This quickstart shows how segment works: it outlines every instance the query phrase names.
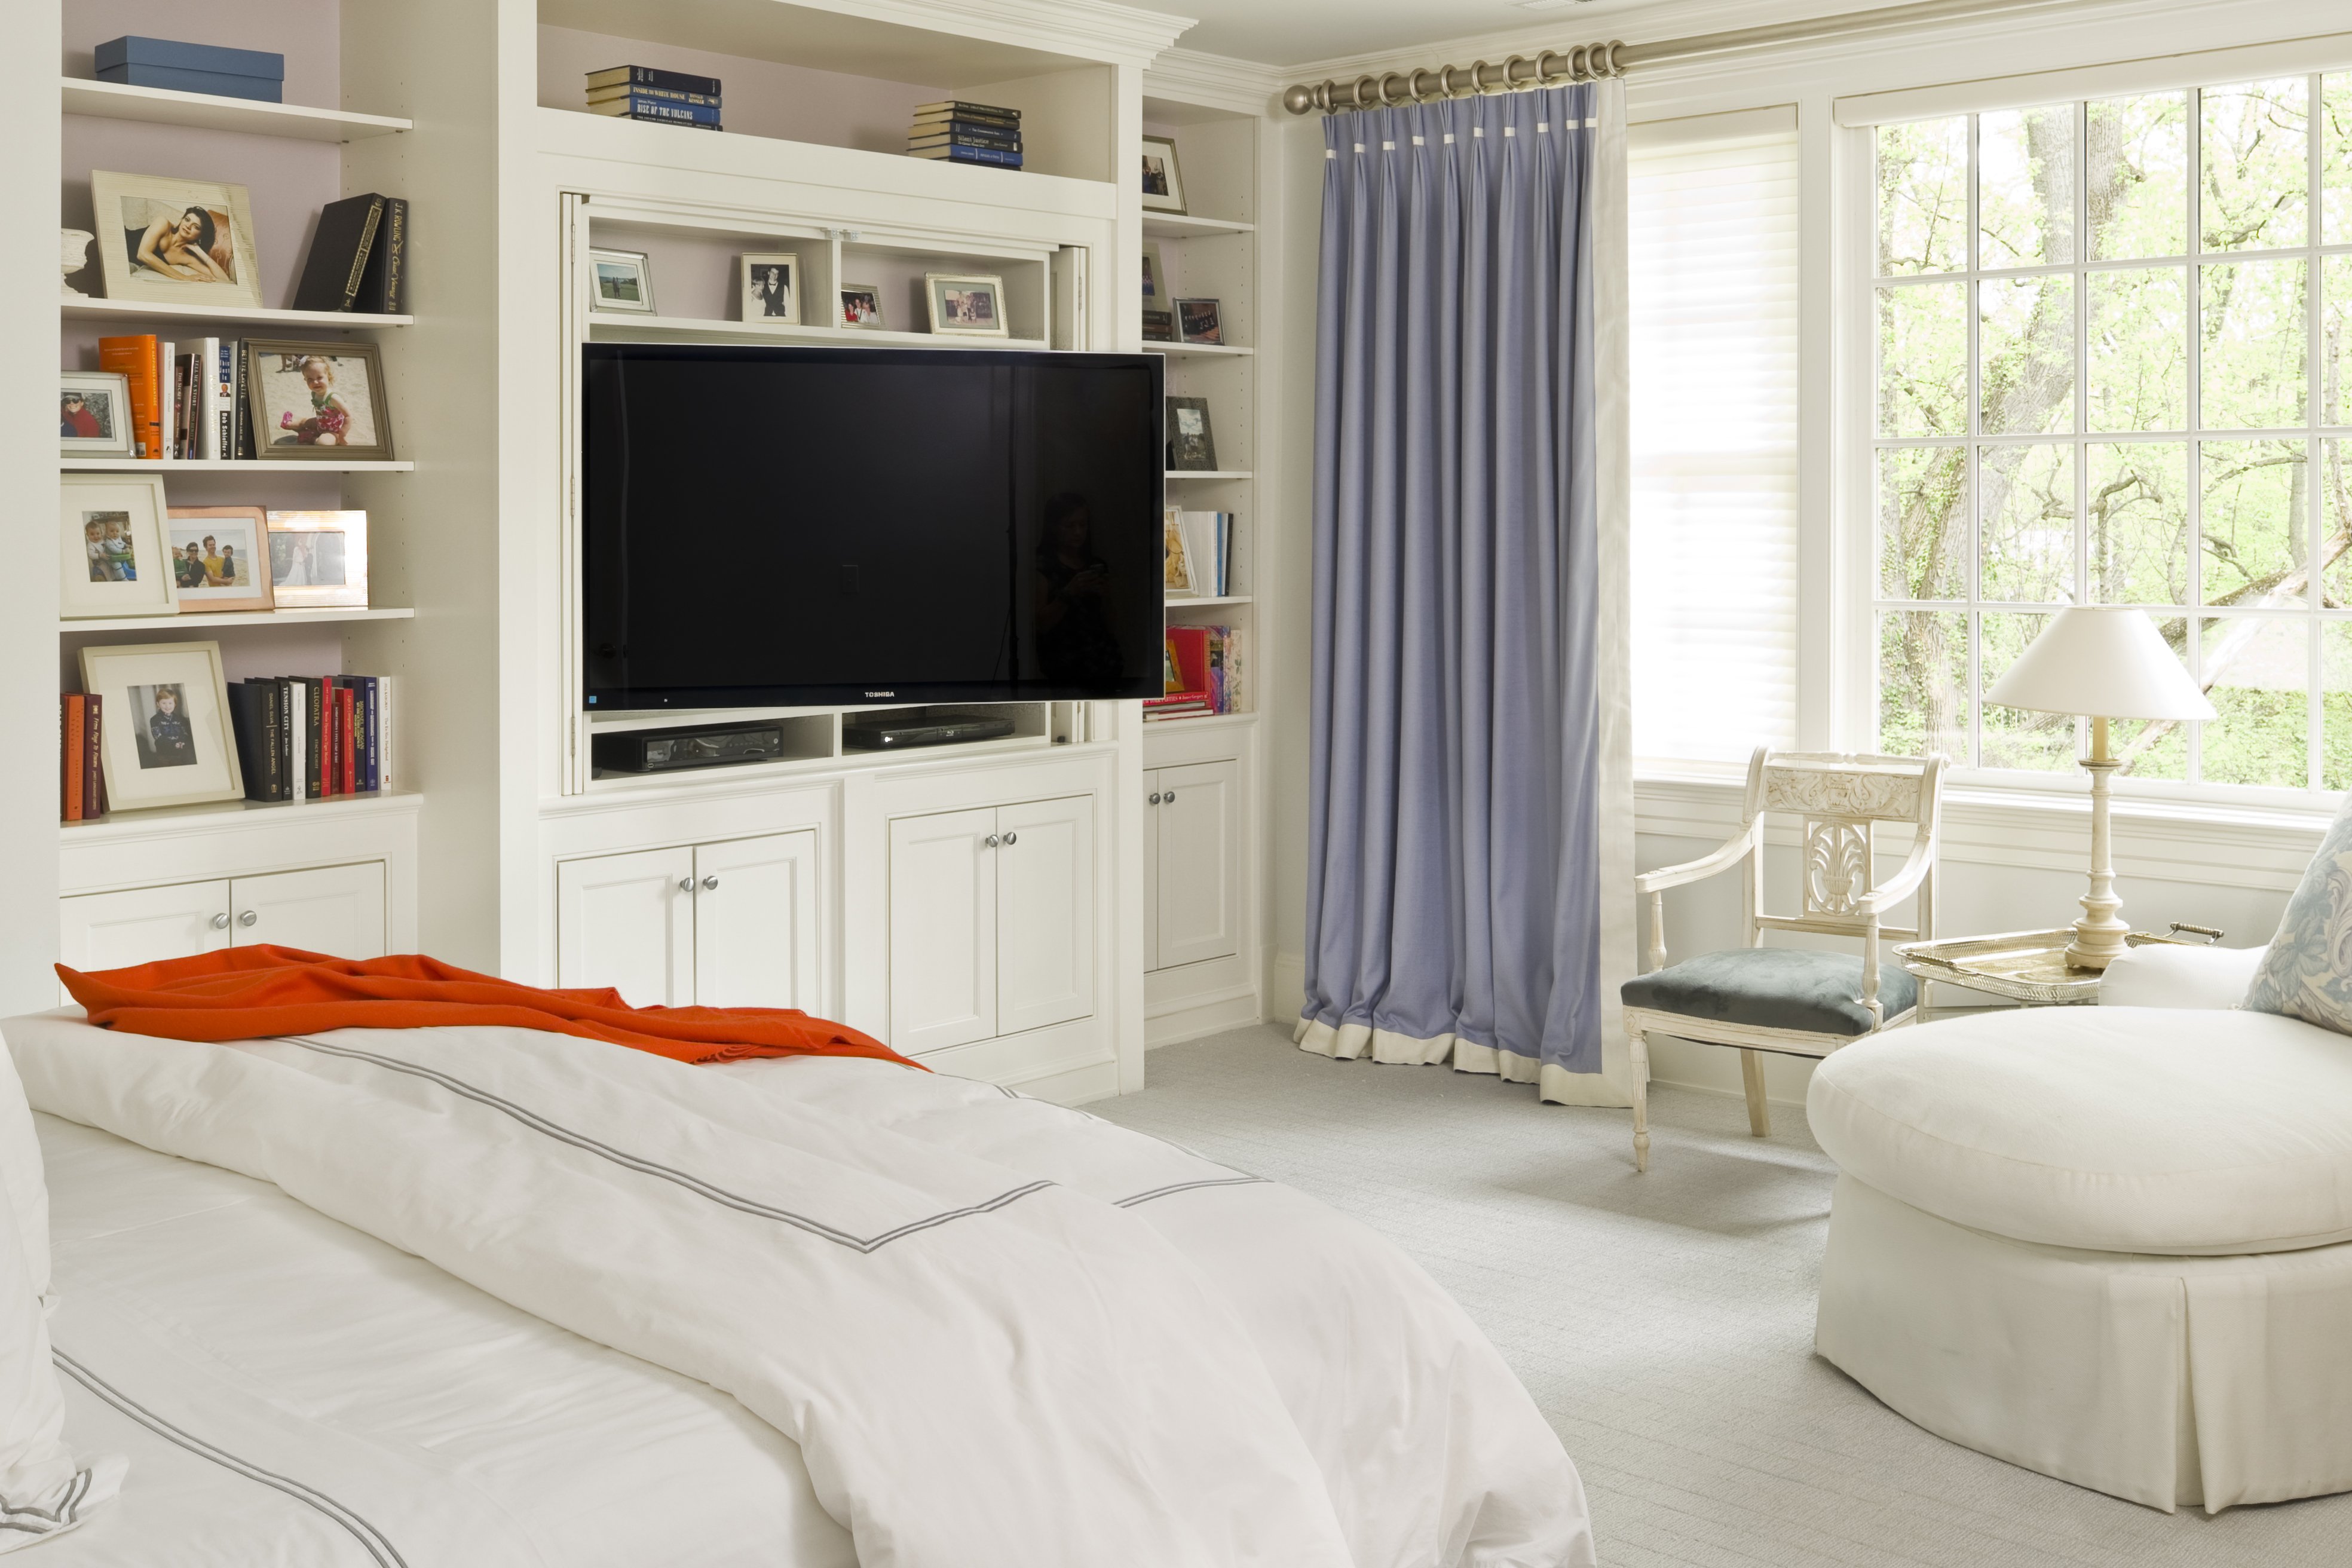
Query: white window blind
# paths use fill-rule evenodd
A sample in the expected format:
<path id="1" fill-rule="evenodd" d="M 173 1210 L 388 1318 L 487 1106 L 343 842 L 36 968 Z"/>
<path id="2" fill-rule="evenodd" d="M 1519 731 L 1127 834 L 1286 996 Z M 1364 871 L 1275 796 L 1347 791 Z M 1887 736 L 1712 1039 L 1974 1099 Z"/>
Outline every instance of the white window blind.
<path id="1" fill-rule="evenodd" d="M 1798 364 L 1798 142 L 1793 130 L 1709 135 L 1688 121 L 1650 137 L 1636 126 L 1629 155 L 1630 197 L 1633 620 L 1632 658 L 1634 752 L 1640 759 L 1670 762 L 1741 760 L 1758 744 L 1793 745 L 1797 738 L 1798 588 L 1797 434 Z"/>

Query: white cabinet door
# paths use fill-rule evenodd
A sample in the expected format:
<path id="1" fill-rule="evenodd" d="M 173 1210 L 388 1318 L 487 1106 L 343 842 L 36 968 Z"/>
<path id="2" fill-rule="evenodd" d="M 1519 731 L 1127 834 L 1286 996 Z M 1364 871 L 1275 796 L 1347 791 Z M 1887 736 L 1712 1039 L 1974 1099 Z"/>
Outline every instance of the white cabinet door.
<path id="1" fill-rule="evenodd" d="M 1161 803 L 1153 809 L 1157 863 L 1153 941 L 1147 950 L 1158 969 L 1236 954 L 1240 946 L 1239 765 L 1231 760 L 1162 768 L 1156 773 Z"/>
<path id="2" fill-rule="evenodd" d="M 1145 810 L 1143 821 L 1143 909 L 1144 934 L 1142 947 L 1146 971 L 1160 968 L 1159 954 L 1160 941 L 1160 851 L 1159 837 L 1159 809 L 1161 800 L 1160 770 L 1146 770 L 1143 774 Z"/>
<path id="3" fill-rule="evenodd" d="M 821 1004 L 817 833 L 804 830 L 701 846 L 693 851 L 695 878 L 694 1002 L 701 1005 L 794 1007 L 817 1012 Z"/>
<path id="4" fill-rule="evenodd" d="M 891 819 L 888 880 L 889 1044 L 903 1053 L 915 1054 L 987 1038 L 998 1033 L 997 880 L 1002 852 L 986 842 L 997 833 L 995 809 L 977 809 Z"/>
<path id="5" fill-rule="evenodd" d="M 230 884 L 226 879 L 66 897 L 60 900 L 60 963 L 82 972 L 112 969 L 226 948 L 231 942 Z"/>
<path id="6" fill-rule="evenodd" d="M 559 864 L 558 984 L 565 987 L 613 986 L 633 1005 L 686 1005 L 693 1002 L 695 925 L 695 851 L 689 846 L 570 860 Z"/>
<path id="7" fill-rule="evenodd" d="M 236 945 L 272 944 L 347 959 L 378 958 L 386 952 L 385 866 L 379 861 L 233 879 L 229 885 L 233 919 L 230 935 Z"/>
<path id="8" fill-rule="evenodd" d="M 999 976 L 996 1034 L 1009 1035 L 1092 1015 L 1095 1005 L 1094 821 L 1091 797 L 1073 797 L 999 807 L 997 971 Z"/>

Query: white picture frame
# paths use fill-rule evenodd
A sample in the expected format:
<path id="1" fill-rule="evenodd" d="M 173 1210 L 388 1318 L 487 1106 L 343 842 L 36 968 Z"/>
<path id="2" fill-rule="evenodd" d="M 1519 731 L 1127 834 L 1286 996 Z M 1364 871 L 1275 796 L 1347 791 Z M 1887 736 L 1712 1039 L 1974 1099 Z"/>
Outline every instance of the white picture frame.
<path id="1" fill-rule="evenodd" d="M 364 607 L 369 605 L 368 515 L 363 510 L 269 510 L 266 515 L 270 571 L 270 592 L 278 608 Z"/>
<path id="2" fill-rule="evenodd" d="M 1143 138 L 1140 172 L 1143 211 L 1186 216 L 1188 209 L 1175 143 L 1171 138 L 1148 135 Z"/>
<path id="3" fill-rule="evenodd" d="M 104 697 L 100 758 L 110 812 L 194 805 L 243 798 L 244 788 L 227 704 L 224 666 L 216 641 L 86 647 L 79 652 L 83 689 Z"/>
<path id="4" fill-rule="evenodd" d="M 837 319 L 835 324 L 845 330 L 861 331 L 886 331 L 882 289 L 876 284 L 844 282 L 837 289 Z"/>
<path id="5" fill-rule="evenodd" d="M 796 253 L 743 253 L 738 257 L 739 318 L 741 321 L 793 326 L 801 322 L 802 272 Z"/>
<path id="6" fill-rule="evenodd" d="M 60 371 L 60 456 L 67 458 L 129 458 L 134 456 L 134 437 L 127 376 L 118 373 Z"/>
<path id="7" fill-rule="evenodd" d="M 249 196 L 245 185 L 92 170 L 89 178 L 101 270 L 108 299 L 192 305 L 265 308 Z"/>
<path id="8" fill-rule="evenodd" d="M 165 530 L 181 613 L 263 612 L 274 607 L 265 510 L 253 506 L 170 507 Z"/>
<path id="9" fill-rule="evenodd" d="M 924 289 L 931 333 L 941 335 L 1009 337 L 1005 315 L 1003 281 L 1001 276 L 926 273 Z"/>
<path id="10" fill-rule="evenodd" d="M 166 559 L 165 525 L 168 505 L 161 475 L 104 474 L 60 474 L 60 618 L 73 620 L 175 615 L 179 607 L 173 574 Z"/>
<path id="11" fill-rule="evenodd" d="M 593 247 L 588 256 L 589 279 L 594 311 L 642 314 L 656 314 L 647 254 Z"/>

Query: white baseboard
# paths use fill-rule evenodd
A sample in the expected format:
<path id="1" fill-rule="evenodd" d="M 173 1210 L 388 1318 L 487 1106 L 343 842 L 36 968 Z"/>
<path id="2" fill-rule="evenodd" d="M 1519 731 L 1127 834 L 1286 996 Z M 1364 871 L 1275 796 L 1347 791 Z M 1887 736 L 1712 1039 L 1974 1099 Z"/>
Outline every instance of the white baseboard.
<path id="1" fill-rule="evenodd" d="M 1245 986 L 1167 1006 L 1145 1018 L 1145 1043 L 1147 1050 L 1226 1031 L 1260 1021 L 1262 1011 L 1255 990 Z"/>

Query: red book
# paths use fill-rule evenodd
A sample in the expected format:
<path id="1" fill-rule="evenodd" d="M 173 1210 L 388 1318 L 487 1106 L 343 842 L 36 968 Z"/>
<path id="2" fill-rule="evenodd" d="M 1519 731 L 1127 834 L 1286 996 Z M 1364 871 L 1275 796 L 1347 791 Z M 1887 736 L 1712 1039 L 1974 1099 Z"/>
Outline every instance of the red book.
<path id="1" fill-rule="evenodd" d="M 355 705 L 356 690 L 346 686 L 336 690 L 337 705 L 338 792 L 344 794 L 356 793 Z"/>
<path id="2" fill-rule="evenodd" d="M 1176 668 L 1178 688 L 1183 692 L 1204 695 L 1210 691 L 1209 632 L 1205 626 L 1169 626 L 1164 635 Z"/>
<path id="3" fill-rule="evenodd" d="M 79 821 L 83 819 L 83 759 L 85 742 L 83 698 L 79 694 L 64 694 L 61 698 L 64 731 L 62 741 L 62 821 Z"/>
<path id="4" fill-rule="evenodd" d="M 127 377 L 136 458 L 159 460 L 163 458 L 162 389 L 158 384 L 159 341 L 152 333 L 134 336 L 101 337 L 99 342 L 100 370 L 122 374 Z"/>

